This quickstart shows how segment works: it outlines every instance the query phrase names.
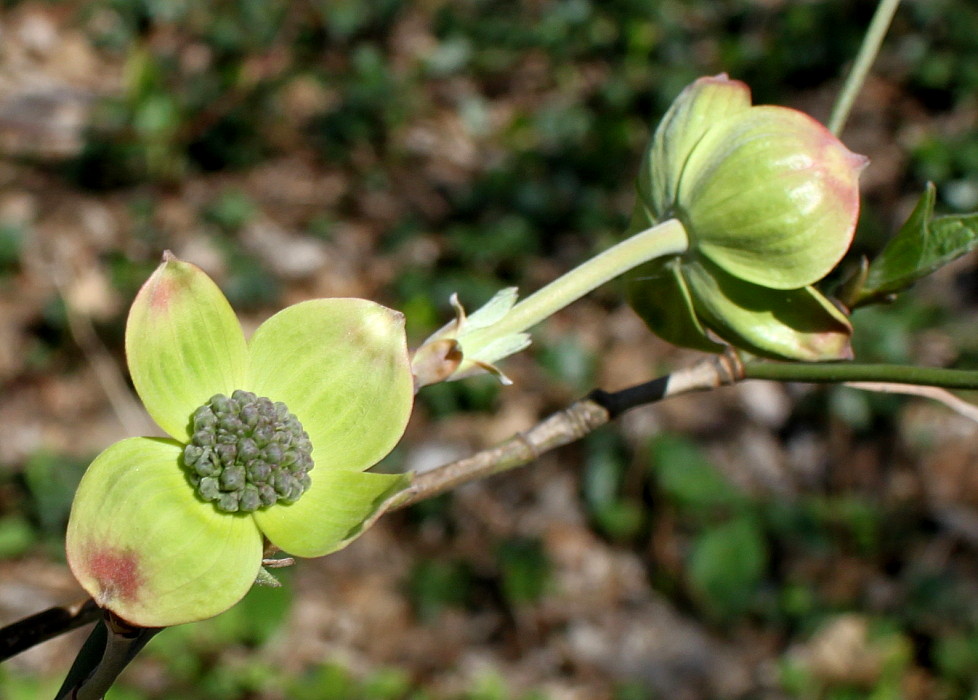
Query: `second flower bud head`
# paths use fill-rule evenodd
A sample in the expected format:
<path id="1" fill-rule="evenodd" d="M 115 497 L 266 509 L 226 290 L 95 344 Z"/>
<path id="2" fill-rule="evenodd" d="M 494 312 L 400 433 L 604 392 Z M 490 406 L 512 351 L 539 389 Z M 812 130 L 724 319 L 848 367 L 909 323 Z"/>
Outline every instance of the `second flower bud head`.
<path id="1" fill-rule="evenodd" d="M 853 153 L 820 123 L 798 110 L 777 106 L 752 106 L 749 86 L 724 74 L 697 79 L 678 96 L 656 130 L 640 174 L 638 191 L 640 208 L 646 209 L 643 226 L 677 217 L 686 228 L 694 250 L 739 279 L 775 289 L 796 289 L 816 282 L 832 270 L 846 252 L 854 235 L 859 209 L 858 176 L 868 163 L 867 157 Z"/>
<path id="2" fill-rule="evenodd" d="M 868 160 L 850 151 L 820 123 L 799 111 L 779 106 L 752 106 L 748 86 L 720 75 L 696 80 L 677 97 L 656 130 L 639 175 L 638 196 L 630 232 L 639 231 L 671 219 L 681 223 L 689 238 L 689 250 L 671 259 L 663 258 L 636 269 L 629 279 L 630 302 L 654 332 L 674 344 L 719 352 L 725 343 L 759 355 L 788 360 L 826 360 L 851 358 L 851 325 L 846 314 L 812 286 L 837 266 L 853 239 L 859 212 L 858 177 Z"/>

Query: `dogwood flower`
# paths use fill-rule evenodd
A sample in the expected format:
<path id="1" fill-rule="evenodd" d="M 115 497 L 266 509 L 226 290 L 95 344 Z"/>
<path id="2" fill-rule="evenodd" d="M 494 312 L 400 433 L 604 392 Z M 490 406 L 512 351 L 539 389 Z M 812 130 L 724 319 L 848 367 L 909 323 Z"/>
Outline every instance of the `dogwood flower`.
<path id="1" fill-rule="evenodd" d="M 138 627 L 162 627 L 203 619 L 227 610 L 244 596 L 260 573 L 265 539 L 289 554 L 314 558 L 342 548 L 359 534 L 409 482 L 405 475 L 364 472 L 390 452 L 404 431 L 413 403 L 413 382 L 401 314 L 369 301 L 358 299 L 315 299 L 290 306 L 265 321 L 247 342 L 235 314 L 221 291 L 203 271 L 168 254 L 134 300 L 126 326 L 127 360 L 135 389 L 166 438 L 135 437 L 117 442 L 96 457 L 84 475 L 73 502 L 66 539 L 68 561 L 74 575 L 99 605 Z"/>

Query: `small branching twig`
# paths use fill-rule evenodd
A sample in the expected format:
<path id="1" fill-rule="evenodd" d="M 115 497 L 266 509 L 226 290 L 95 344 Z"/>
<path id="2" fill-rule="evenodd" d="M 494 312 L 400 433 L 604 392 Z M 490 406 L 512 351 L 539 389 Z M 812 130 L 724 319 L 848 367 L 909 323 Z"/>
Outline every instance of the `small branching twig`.
<path id="1" fill-rule="evenodd" d="M 887 393 L 909 395 L 930 399 L 942 404 L 951 410 L 974 422 L 978 422 L 978 407 L 939 387 L 882 382 L 846 382 L 845 386 L 861 390 L 882 393 Z"/>

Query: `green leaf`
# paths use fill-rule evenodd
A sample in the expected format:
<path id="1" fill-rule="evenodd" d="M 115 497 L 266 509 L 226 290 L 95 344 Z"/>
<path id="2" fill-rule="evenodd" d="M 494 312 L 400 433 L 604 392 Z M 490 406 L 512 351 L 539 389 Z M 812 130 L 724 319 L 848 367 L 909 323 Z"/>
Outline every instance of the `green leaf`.
<path id="1" fill-rule="evenodd" d="M 162 429 L 173 438 L 185 443 L 189 438 L 188 426 L 192 412 L 219 392 L 228 395 L 241 387 L 246 373 L 247 351 L 241 327 L 227 300 L 214 282 L 199 267 L 180 261 L 167 252 L 163 262 L 141 288 L 131 308 L 126 327 L 126 354 L 133 383 L 148 412 Z"/>
<path id="2" fill-rule="evenodd" d="M 197 499 L 179 463 L 182 446 L 168 439 L 132 438 L 115 443 L 96 458 L 81 481 L 73 505 L 66 536 L 68 562 L 75 577 L 98 604 L 133 624 L 145 627 L 163 627 L 204 619 L 226 611 L 243 597 L 255 581 L 262 559 L 262 539 L 252 517 L 222 513 L 209 504 Z"/>
<path id="3" fill-rule="evenodd" d="M 923 277 L 978 247 L 978 214 L 958 215 L 932 218 L 936 197 L 936 187 L 929 182 L 926 189 L 906 222 L 878 256 L 872 261 L 865 282 L 854 303 L 854 307 L 874 303 L 887 296 L 904 290 Z"/>
<path id="4" fill-rule="evenodd" d="M 389 452 L 402 436 L 413 406 L 414 387 L 401 314 L 373 302 L 357 299 L 320 299 L 294 304 L 271 317 L 257 329 L 250 342 L 251 372 L 248 388 L 259 395 L 283 402 L 300 421 L 312 441 L 315 467 L 311 473 L 314 482 L 327 469 L 366 470 Z"/>
<path id="5" fill-rule="evenodd" d="M 689 577 L 694 593 L 712 613 L 724 617 L 740 614 L 746 611 L 766 569 L 769 554 L 767 544 L 756 521 L 748 515 L 742 515 L 722 525 L 704 532 L 695 540 L 689 562 Z"/>
<path id="6" fill-rule="evenodd" d="M 310 488 L 292 505 L 278 504 L 255 512 L 253 516 L 264 534 L 274 544 L 288 553 L 302 557 L 318 557 L 343 548 L 370 526 L 389 506 L 394 498 L 410 485 L 410 474 L 388 474 L 339 470 L 320 470 L 314 468 L 309 474 L 312 481 Z"/>

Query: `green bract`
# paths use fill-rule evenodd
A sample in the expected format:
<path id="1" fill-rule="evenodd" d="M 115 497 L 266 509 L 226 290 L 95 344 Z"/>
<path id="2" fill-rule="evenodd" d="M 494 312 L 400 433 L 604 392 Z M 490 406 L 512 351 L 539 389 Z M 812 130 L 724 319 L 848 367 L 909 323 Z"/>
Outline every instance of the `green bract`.
<path id="1" fill-rule="evenodd" d="M 760 355 L 801 360 L 838 359 L 850 356 L 848 317 L 811 286 L 834 268 L 851 244 L 859 212 L 858 175 L 868 161 L 850 151 L 817 121 L 796 110 L 772 106 L 751 106 L 749 87 L 722 75 L 699 79 L 685 89 L 670 108 L 657 129 L 640 172 L 633 232 L 672 218 L 681 222 L 690 239 L 690 250 L 676 258 L 655 261 L 636 269 L 630 279 L 630 301 L 654 331 L 673 343 L 710 351 L 722 349 L 721 340 Z"/>
<path id="2" fill-rule="evenodd" d="M 129 438 L 111 446 L 94 460 L 80 483 L 72 508 L 66 540 L 69 565 L 78 580 L 98 603 L 134 625 L 158 628 L 206 618 L 228 609 L 246 593 L 260 571 L 264 537 L 279 548 L 297 556 L 320 556 L 344 547 L 408 484 L 407 476 L 363 472 L 387 454 L 403 434 L 413 404 L 413 382 L 400 313 L 361 299 L 317 299 L 290 306 L 265 321 L 247 343 L 232 309 L 219 289 L 200 269 L 168 255 L 136 296 L 126 326 L 126 351 L 133 382 L 147 410 L 169 438 Z M 201 433 L 222 424 L 215 441 Z M 252 410 L 270 417 L 266 425 Z M 194 491 L 204 482 L 204 499 Z"/>

